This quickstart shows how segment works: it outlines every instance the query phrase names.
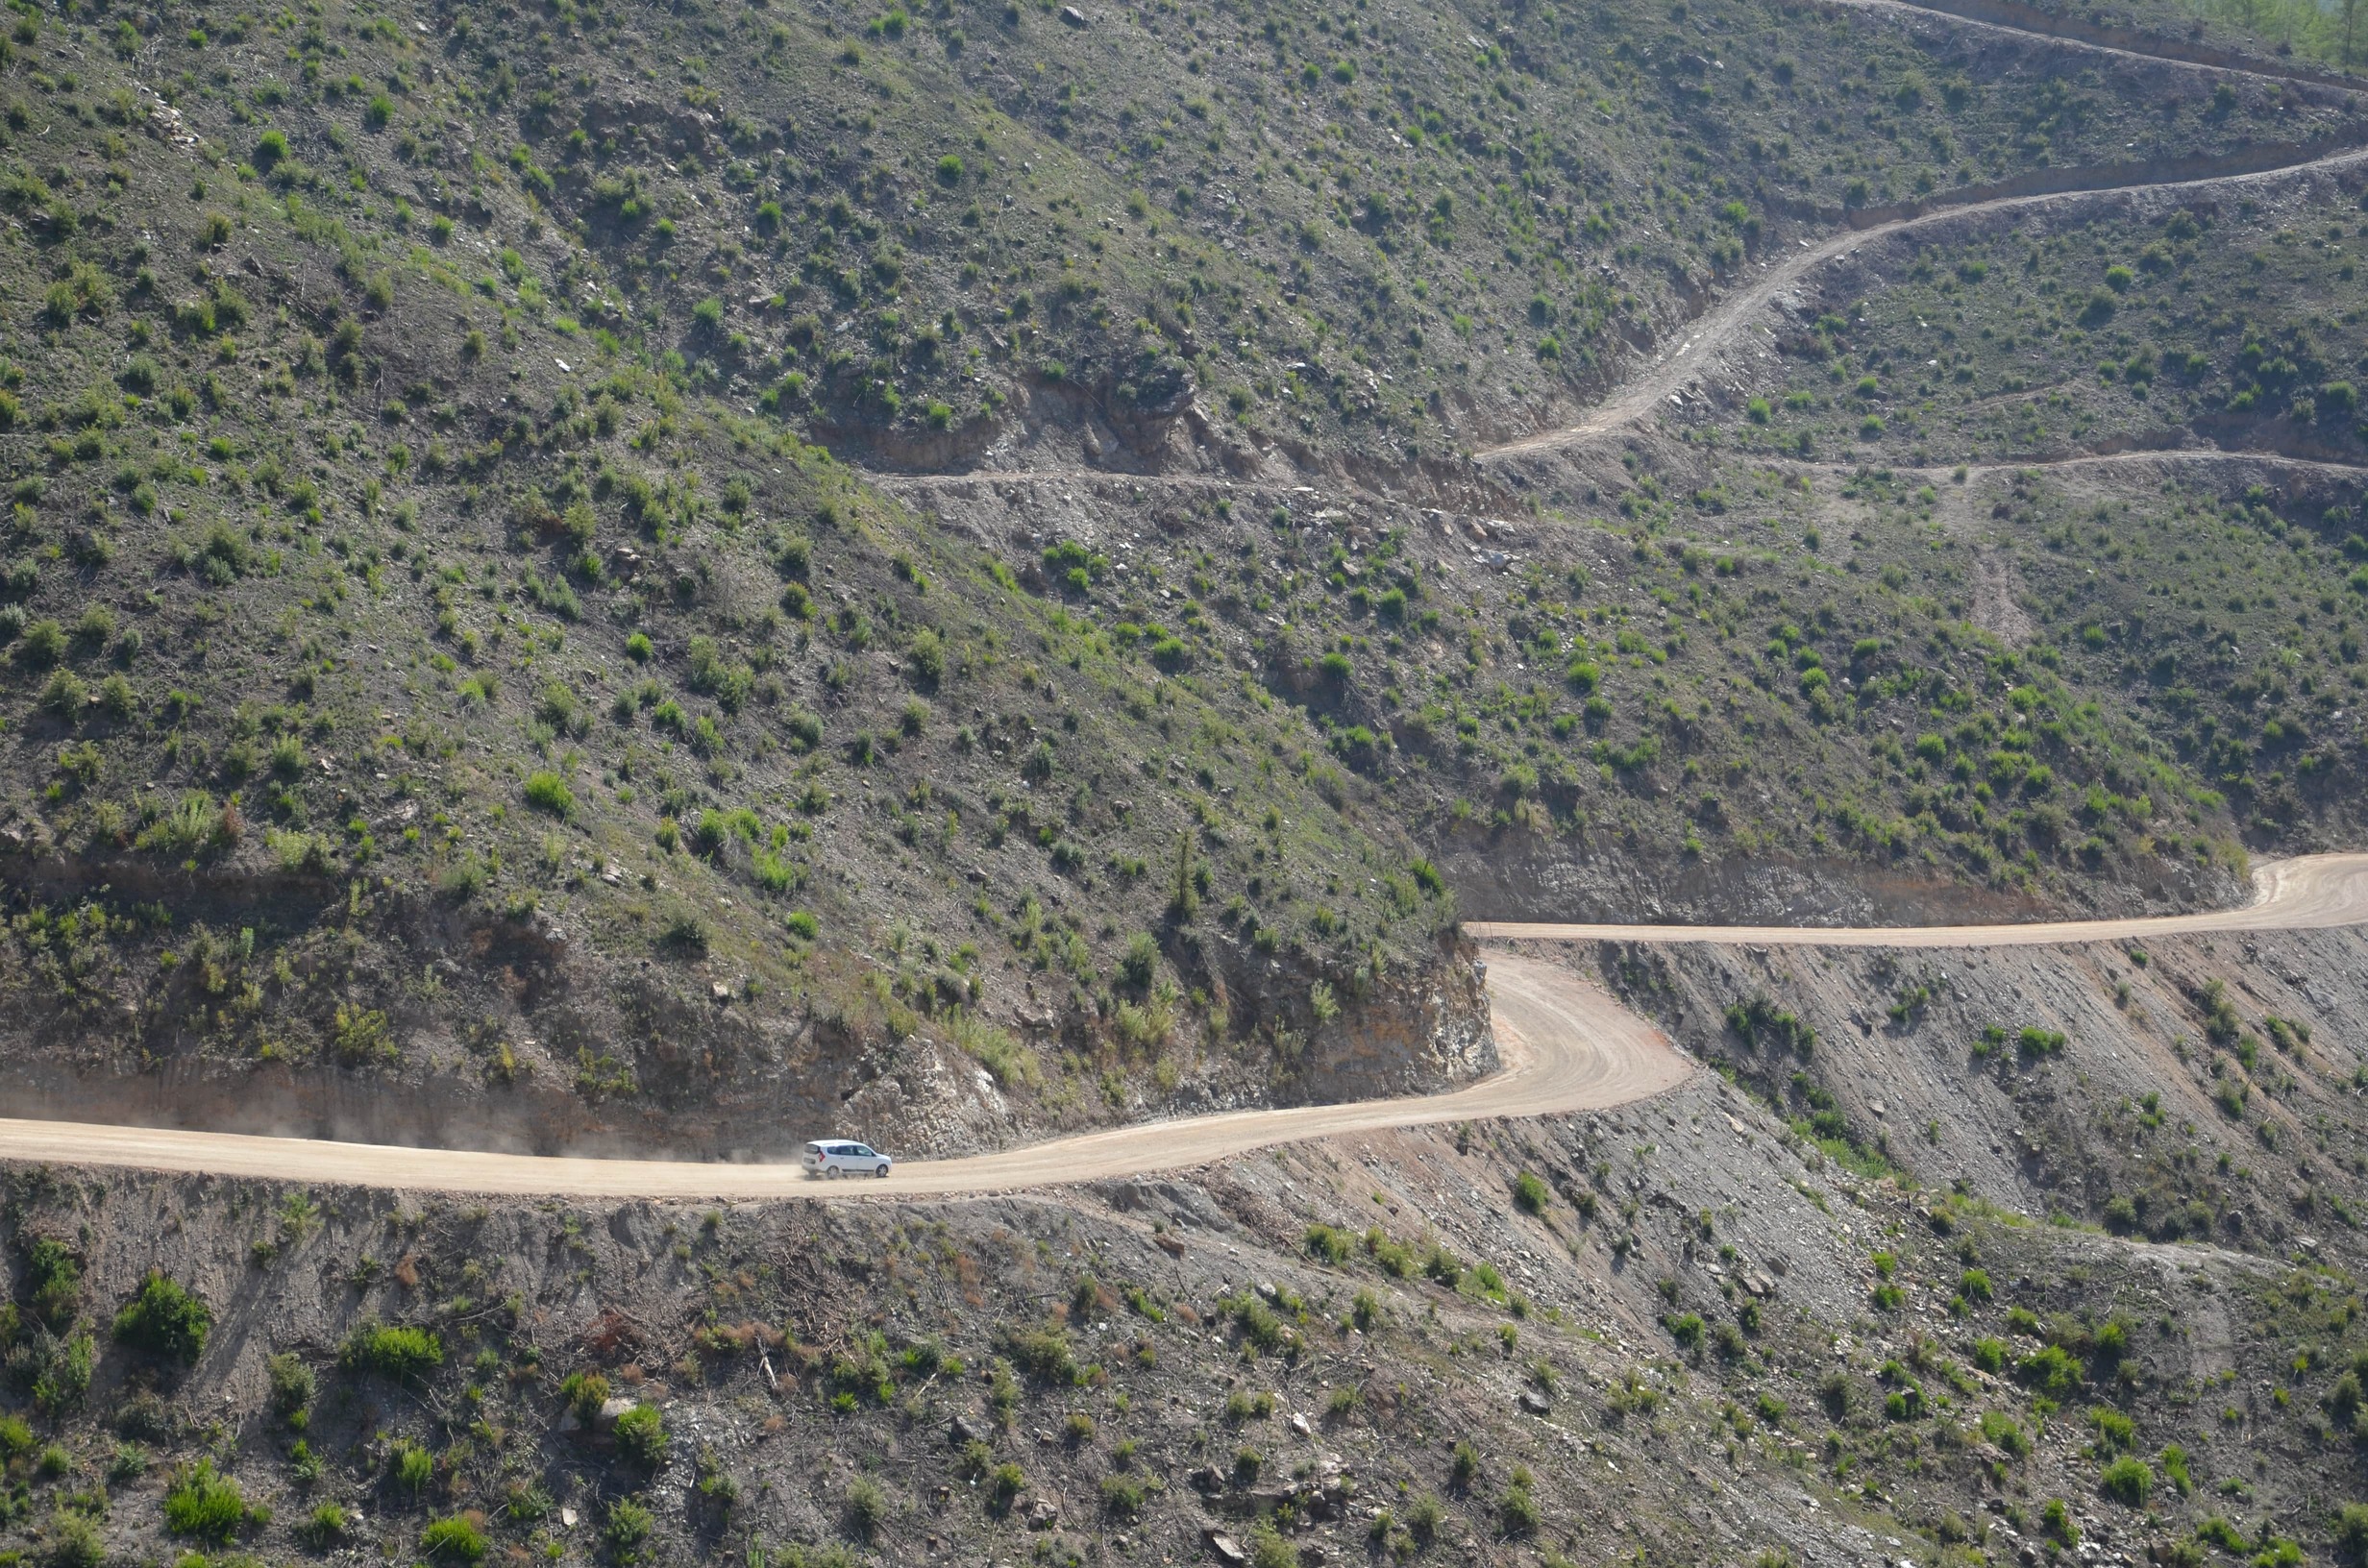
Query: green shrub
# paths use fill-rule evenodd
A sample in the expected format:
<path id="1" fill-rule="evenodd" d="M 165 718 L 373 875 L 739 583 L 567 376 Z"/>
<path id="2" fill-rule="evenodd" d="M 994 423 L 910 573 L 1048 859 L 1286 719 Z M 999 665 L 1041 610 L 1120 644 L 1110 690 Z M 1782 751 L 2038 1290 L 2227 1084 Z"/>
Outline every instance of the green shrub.
<path id="1" fill-rule="evenodd" d="M 1499 1498 L 1497 1507 L 1498 1526 L 1502 1534 L 1511 1537 L 1534 1535 L 1541 1526 L 1542 1515 L 1529 1489 L 1530 1477 L 1526 1469 L 1517 1467 L 1513 1482 Z"/>
<path id="2" fill-rule="evenodd" d="M 2133 1456 L 2126 1456 L 2106 1466 L 2100 1478 L 2100 1489 L 2107 1497 L 2133 1507 L 2142 1507 L 2150 1494 L 2155 1481 L 2154 1474 L 2146 1462 Z"/>
<path id="3" fill-rule="evenodd" d="M 244 1525 L 266 1517 L 249 1507 L 235 1480 L 216 1474 L 211 1459 L 199 1459 L 194 1466 L 177 1474 L 164 1498 L 165 1526 L 171 1533 L 219 1545 L 227 1545 Z"/>
<path id="4" fill-rule="evenodd" d="M 345 1508 L 334 1502 L 324 1502 L 316 1507 L 308 1516 L 296 1529 L 297 1535 L 306 1545 L 316 1551 L 326 1551 L 342 1541 L 349 1524 L 349 1517 Z"/>
<path id="5" fill-rule="evenodd" d="M 578 1371 L 569 1374 L 562 1383 L 560 1390 L 562 1399 L 573 1410 L 580 1422 L 586 1427 L 591 1426 L 611 1392 L 610 1381 L 598 1371 Z"/>
<path id="6" fill-rule="evenodd" d="M 1468 1487 L 1477 1477 L 1480 1469 L 1480 1457 L 1476 1448 L 1467 1439 L 1456 1444 L 1451 1456 L 1449 1477 L 1451 1484 L 1460 1490 Z"/>
<path id="7" fill-rule="evenodd" d="M 1104 1510 L 1121 1519 L 1131 1519 L 1138 1515 L 1147 1500 L 1161 1488 L 1156 1480 L 1126 1475 L 1112 1474 L 1104 1477 L 1100 1484 L 1100 1492 Z"/>
<path id="8" fill-rule="evenodd" d="M 2048 1345 L 2018 1362 L 2015 1369 L 2016 1380 L 2036 1391 L 2059 1401 L 2077 1391 L 2083 1383 L 2079 1363 L 2061 1346 Z"/>
<path id="9" fill-rule="evenodd" d="M 1981 1417 L 1980 1428 L 1985 1439 L 2010 1457 L 2017 1458 L 2027 1458 L 2032 1450 L 2032 1440 L 2020 1424 L 2004 1412 L 1986 1411 Z"/>
<path id="10" fill-rule="evenodd" d="M 882 1489 L 870 1477 L 858 1475 L 849 1486 L 845 1506 L 849 1531 L 858 1539 L 871 1542 L 885 1522 L 889 1511 L 888 1500 Z"/>
<path id="11" fill-rule="evenodd" d="M 372 1319 L 357 1327 L 342 1348 L 341 1362 L 351 1369 L 373 1373 L 400 1382 L 418 1382 L 442 1365 L 445 1352 L 441 1337 L 432 1330 L 408 1326 L 383 1325 Z"/>
<path id="12" fill-rule="evenodd" d="M 90 1384 L 95 1355 L 94 1337 L 87 1334 L 60 1336 L 41 1329 L 14 1348 L 8 1360 L 9 1379 L 29 1392 L 38 1412 L 54 1419 L 81 1406 Z"/>
<path id="13" fill-rule="evenodd" d="M 2088 1410 L 2088 1422 L 2098 1433 L 2101 1446 L 2115 1453 L 2130 1448 L 2134 1441 L 2134 1425 L 2127 1415 L 2108 1408 L 2098 1407 Z"/>
<path id="14" fill-rule="evenodd" d="M 2368 1505 L 2351 1504 L 2343 1507 L 2337 1517 L 2334 1531 L 2334 1541 L 2338 1559 L 2349 1568 L 2368 1568 Z"/>
<path id="15" fill-rule="evenodd" d="M 1347 1232 L 1320 1223 L 1308 1225 L 1303 1235 L 1304 1249 L 1310 1257 L 1336 1266 L 1345 1262 L 1354 1245 L 1354 1237 Z"/>
<path id="16" fill-rule="evenodd" d="M 1524 1171 L 1516 1176 L 1512 1190 L 1517 1205 L 1525 1212 L 1534 1215 L 1543 1215 L 1550 1200 L 1550 1189 L 1544 1182 L 1534 1174 Z"/>
<path id="17" fill-rule="evenodd" d="M 654 1524 L 654 1516 L 648 1508 L 631 1498 L 626 1497 L 613 1501 L 605 1514 L 601 1531 L 601 1538 L 612 1560 L 621 1565 L 630 1565 L 641 1561 Z"/>
<path id="18" fill-rule="evenodd" d="M 313 1372 L 293 1352 L 270 1356 L 266 1364 L 272 1410 L 284 1418 L 299 1416 L 311 1403 L 317 1391 Z"/>
<path id="19" fill-rule="evenodd" d="M 160 1272 L 151 1272 L 135 1298 L 119 1311 L 113 1322 L 113 1335 L 119 1342 L 186 1365 L 195 1363 L 202 1353 L 212 1324 L 210 1309 L 175 1281 Z"/>
<path id="20" fill-rule="evenodd" d="M 422 1531 L 421 1547 L 424 1555 L 433 1560 L 474 1565 L 481 1561 L 488 1550 L 488 1542 L 484 1534 L 466 1516 L 453 1516 L 432 1521 Z"/>
<path id="21" fill-rule="evenodd" d="M 391 1447 L 389 1457 L 389 1474 L 395 1484 L 403 1490 L 415 1495 L 424 1491 L 433 1479 L 434 1465 L 433 1458 L 424 1446 L 407 1440 L 397 1439 Z"/>
<path id="22" fill-rule="evenodd" d="M 44 1237 L 35 1239 L 27 1249 L 24 1287 L 34 1315 L 52 1329 L 62 1332 L 72 1320 L 80 1305 L 82 1276 L 80 1262 L 62 1242 Z"/>
<path id="23" fill-rule="evenodd" d="M 614 1433 L 618 1451 L 625 1459 L 646 1469 L 655 1469 L 663 1463 L 669 1436 L 665 1430 L 661 1412 L 654 1406 L 637 1405 L 618 1417 Z"/>
<path id="24" fill-rule="evenodd" d="M 54 1515 L 41 1557 L 43 1568 L 99 1568 L 107 1556 L 104 1538 L 93 1520 L 81 1511 L 61 1507 Z"/>
<path id="25" fill-rule="evenodd" d="M 1078 1373 L 1066 1332 L 1056 1326 L 1040 1330 L 1005 1329 L 998 1334 L 998 1348 L 1018 1369 L 1043 1382 L 1062 1385 L 1074 1384 Z"/>
<path id="26" fill-rule="evenodd" d="M 541 771 L 529 775 L 524 787 L 525 796 L 530 805 L 563 821 L 572 819 L 576 810 L 576 799 L 569 786 L 556 772 Z"/>

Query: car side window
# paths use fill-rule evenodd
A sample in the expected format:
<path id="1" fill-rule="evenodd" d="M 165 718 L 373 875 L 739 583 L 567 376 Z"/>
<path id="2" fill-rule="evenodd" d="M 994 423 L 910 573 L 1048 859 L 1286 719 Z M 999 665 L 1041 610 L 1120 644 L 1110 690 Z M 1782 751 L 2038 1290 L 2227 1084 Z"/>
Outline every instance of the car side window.
<path id="1" fill-rule="evenodd" d="M 874 1156 L 874 1151 L 867 1146 L 857 1145 L 851 1152 L 858 1158 L 867 1158 Z"/>

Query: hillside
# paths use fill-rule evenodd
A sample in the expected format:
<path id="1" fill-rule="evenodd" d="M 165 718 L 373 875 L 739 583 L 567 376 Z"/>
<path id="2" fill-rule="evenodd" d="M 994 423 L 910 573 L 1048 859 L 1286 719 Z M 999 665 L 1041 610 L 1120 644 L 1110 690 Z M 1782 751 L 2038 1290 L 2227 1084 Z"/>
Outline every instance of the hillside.
<path id="1" fill-rule="evenodd" d="M 48 1564 L 179 1554 L 300 1561 L 352 1553 L 473 1561 L 500 1553 L 565 1562 L 899 1562 L 933 1558 L 1316 1563 L 1358 1560 L 1971 1562 L 2082 1545 L 2120 1561 L 2353 1561 L 2360 1335 L 2348 1242 L 2319 1261 L 2120 1239 L 2091 1227 L 2036 1224 L 1976 1190 L 1909 1190 L 1789 1129 L 1750 1094 L 1706 1077 L 1658 1103 L 1602 1115 L 1308 1145 L 1173 1177 L 992 1201 L 735 1206 L 439 1203 L 282 1185 L 11 1171 L 6 1241 L 12 1275 L 7 1550 Z M 2086 1035 L 2060 1062 L 2018 1069 L 2067 1078 L 2105 1046 Z"/>
<path id="2" fill-rule="evenodd" d="M 2343 306 L 2363 100 L 2340 84 L 2225 70 L 1888 7 L 894 9 L 573 6 L 539 12 L 322 5 L 298 16 L 14 13 L 6 60 L 6 561 L 8 1086 L 43 1112 L 551 1149 L 773 1155 L 838 1122 L 918 1153 L 1176 1111 L 1436 1089 L 1494 1062 L 1459 912 L 1914 918 L 1946 899 L 1989 912 L 2192 907 L 2238 896 L 2249 855 L 2347 842 L 2358 798 L 2348 481 L 2211 466 L 2010 475 L 2008 466 L 2179 440 L 2344 462 L 2356 312 Z M 1647 420 L 1511 463 L 1475 454 L 1578 421 L 1793 262 L 1869 226 L 1979 202 L 1876 236 L 1791 301 L 1764 360 Z M 2218 194 L 2078 192 L 2184 174 Z M 2146 546 L 2209 518 L 2209 550 Z"/>

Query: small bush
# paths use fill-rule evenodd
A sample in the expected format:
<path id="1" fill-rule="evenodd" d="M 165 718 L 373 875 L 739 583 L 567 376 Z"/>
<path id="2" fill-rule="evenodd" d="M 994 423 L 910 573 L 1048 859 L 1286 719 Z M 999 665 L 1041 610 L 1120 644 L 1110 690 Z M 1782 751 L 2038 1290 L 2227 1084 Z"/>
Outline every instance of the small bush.
<path id="1" fill-rule="evenodd" d="M 2368 1505 L 2353 1504 L 2344 1506 L 2337 1518 L 2334 1532 L 2334 1540 L 2339 1560 L 2350 1568 L 2368 1568 Z"/>
<path id="2" fill-rule="evenodd" d="M 453 1516 L 432 1521 L 422 1531 L 421 1547 L 424 1555 L 432 1560 L 474 1565 L 481 1561 L 488 1550 L 488 1541 L 481 1530 L 466 1516 Z"/>
<path id="3" fill-rule="evenodd" d="M 2060 1401 L 2078 1390 L 2083 1381 L 2078 1362 L 2059 1345 L 2049 1345 L 2017 1363 L 2015 1373 L 2017 1380 L 2040 1393 Z"/>
<path id="4" fill-rule="evenodd" d="M 868 1542 L 874 1539 L 888 1515 L 888 1500 L 881 1488 L 868 1477 L 858 1476 L 850 1485 L 846 1499 L 846 1515 L 850 1532 L 858 1539 Z"/>
<path id="5" fill-rule="evenodd" d="M 524 786 L 525 796 L 530 805 L 563 821 L 572 819 L 576 810 L 576 799 L 569 786 L 557 773 L 546 770 L 530 774 Z"/>
<path id="6" fill-rule="evenodd" d="M 402 1382 L 413 1382 L 423 1379 L 444 1363 L 444 1345 L 435 1331 L 422 1328 L 385 1325 L 370 1321 L 357 1327 L 341 1351 L 341 1361 L 350 1369 L 368 1372 Z"/>
<path id="7" fill-rule="evenodd" d="M 1499 1499 L 1497 1508 L 1499 1530 L 1507 1536 L 1526 1536 L 1535 1534 L 1541 1526 L 1542 1515 L 1527 1485 L 1520 1482 L 1526 1480 L 1526 1471 L 1517 1474 L 1517 1482 L 1506 1490 Z"/>
<path id="8" fill-rule="evenodd" d="M 2105 1467 L 2100 1479 L 2100 1490 L 2109 1498 L 2133 1507 L 2143 1507 L 2155 1482 L 2153 1471 L 2145 1461 L 2133 1456 L 2125 1456 Z"/>
<path id="9" fill-rule="evenodd" d="M 425 1447 L 417 1443 L 399 1439 L 392 1446 L 389 1457 L 389 1474 L 396 1487 L 414 1495 L 423 1492 L 433 1480 L 434 1458 Z"/>
<path id="10" fill-rule="evenodd" d="M 311 1404 L 316 1392 L 316 1383 L 312 1371 L 293 1353 L 284 1353 L 269 1357 L 267 1364 L 271 1407 L 275 1413 L 284 1418 L 297 1416 Z"/>
<path id="11" fill-rule="evenodd" d="M 601 1538 L 613 1562 L 628 1567 L 642 1560 L 654 1525 L 654 1516 L 647 1507 L 628 1496 L 610 1504 L 602 1528 Z"/>
<path id="12" fill-rule="evenodd" d="M 1121 1519 L 1131 1519 L 1138 1515 L 1147 1500 L 1161 1488 L 1157 1481 L 1139 1477 L 1112 1474 L 1104 1477 L 1100 1484 L 1101 1499 L 1106 1511 Z"/>
<path id="13" fill-rule="evenodd" d="M 296 1533 L 305 1544 L 316 1551 L 326 1551 L 343 1541 L 350 1518 L 344 1507 L 333 1502 L 319 1504 L 297 1528 Z"/>
<path id="14" fill-rule="evenodd" d="M 43 1237 L 33 1241 L 27 1249 L 24 1287 L 35 1317 L 53 1330 L 62 1332 L 72 1321 L 80 1306 L 82 1280 L 81 1263 L 63 1243 Z"/>
<path id="15" fill-rule="evenodd" d="M 41 1556 L 45 1568 L 100 1568 L 106 1557 L 105 1540 L 95 1523 L 84 1513 L 61 1507 L 54 1517 L 46 1545 Z"/>
<path id="16" fill-rule="evenodd" d="M 998 1335 L 998 1347 L 1016 1367 L 1042 1382 L 1064 1385 L 1075 1383 L 1077 1371 L 1066 1332 L 1056 1328 L 1039 1330 L 1005 1329 Z"/>
<path id="17" fill-rule="evenodd" d="M 210 1310 L 183 1286 L 162 1273 L 151 1272 L 136 1296 L 118 1312 L 113 1324 L 113 1335 L 119 1342 L 186 1365 L 194 1363 L 202 1353 L 212 1323 Z"/>
<path id="18" fill-rule="evenodd" d="M 1550 1190 L 1545 1183 L 1534 1174 L 1525 1171 L 1517 1175 L 1513 1185 L 1513 1195 L 1517 1206 L 1526 1213 L 1542 1216 L 1547 1209 L 1550 1199 Z"/>
<path id="19" fill-rule="evenodd" d="M 638 1405 L 618 1418 L 615 1428 L 615 1438 L 620 1455 L 628 1460 L 646 1469 L 654 1469 L 662 1465 L 669 1437 L 664 1428 L 662 1413 L 654 1406 Z"/>
<path id="20" fill-rule="evenodd" d="M 201 1459 L 192 1467 L 177 1475 L 164 1499 L 165 1527 L 172 1533 L 224 1546 L 254 1517 L 235 1480 L 216 1474 L 211 1459 Z"/>

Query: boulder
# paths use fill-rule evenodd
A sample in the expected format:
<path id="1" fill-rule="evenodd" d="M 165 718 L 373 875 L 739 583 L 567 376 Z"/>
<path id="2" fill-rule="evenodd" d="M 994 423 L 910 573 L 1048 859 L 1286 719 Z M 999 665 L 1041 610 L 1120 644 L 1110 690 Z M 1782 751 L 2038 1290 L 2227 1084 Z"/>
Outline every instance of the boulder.
<path id="1" fill-rule="evenodd" d="M 1248 1554 L 1240 1543 L 1213 1527 L 1203 1527 L 1203 1539 L 1211 1554 L 1228 1568 L 1244 1568 L 1249 1561 Z"/>

